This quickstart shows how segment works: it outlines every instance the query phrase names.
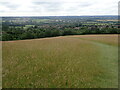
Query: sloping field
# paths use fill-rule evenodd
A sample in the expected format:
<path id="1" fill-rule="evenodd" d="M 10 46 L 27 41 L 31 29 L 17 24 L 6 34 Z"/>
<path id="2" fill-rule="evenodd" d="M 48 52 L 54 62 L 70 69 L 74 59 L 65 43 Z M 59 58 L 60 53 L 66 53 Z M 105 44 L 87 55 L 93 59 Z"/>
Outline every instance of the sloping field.
<path id="1" fill-rule="evenodd" d="M 29 40 L 11 41 L 3 42 L 3 88 L 113 88 L 118 87 L 118 45 L 117 47 L 118 39 L 118 35 L 79 35 L 75 36 L 66 36 L 50 38 L 40 39 Z"/>

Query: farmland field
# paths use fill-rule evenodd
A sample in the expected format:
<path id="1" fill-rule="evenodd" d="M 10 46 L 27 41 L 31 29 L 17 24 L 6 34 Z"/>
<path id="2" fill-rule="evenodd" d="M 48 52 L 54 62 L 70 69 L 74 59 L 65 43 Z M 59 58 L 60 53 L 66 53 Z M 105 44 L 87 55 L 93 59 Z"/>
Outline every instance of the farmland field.
<path id="1" fill-rule="evenodd" d="M 116 34 L 110 35 L 80 35 L 68 36 L 64 36 L 49 38 L 25 40 L 11 41 L 3 41 L 3 52 L 2 50 L 3 56 L 3 83 L 2 81 L 3 88 L 117 88 L 118 86 L 118 35 Z"/>

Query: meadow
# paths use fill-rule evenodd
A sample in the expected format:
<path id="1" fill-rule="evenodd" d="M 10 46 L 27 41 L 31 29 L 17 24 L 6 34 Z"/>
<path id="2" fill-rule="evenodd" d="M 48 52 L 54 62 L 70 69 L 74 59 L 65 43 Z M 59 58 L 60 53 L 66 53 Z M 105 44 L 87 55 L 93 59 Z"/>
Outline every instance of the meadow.
<path id="1" fill-rule="evenodd" d="M 2 55 L 3 61 L 2 59 L 3 67 L 3 80 L 2 84 L 3 88 L 117 88 L 118 86 L 118 34 L 113 34 L 109 35 L 84 35 L 62 36 L 49 38 L 37 39 L 25 40 L 7 41 L 3 41 Z"/>

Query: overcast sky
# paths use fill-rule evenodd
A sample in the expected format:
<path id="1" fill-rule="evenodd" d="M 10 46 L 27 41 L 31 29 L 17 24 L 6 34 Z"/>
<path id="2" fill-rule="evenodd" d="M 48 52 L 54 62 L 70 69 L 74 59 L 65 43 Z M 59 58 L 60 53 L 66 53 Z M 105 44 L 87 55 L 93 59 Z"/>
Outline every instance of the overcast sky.
<path id="1" fill-rule="evenodd" d="M 0 16 L 71 16 L 76 15 L 74 16 L 89 15 L 117 15 L 118 13 L 118 1 L 120 0 L 0 0 Z"/>

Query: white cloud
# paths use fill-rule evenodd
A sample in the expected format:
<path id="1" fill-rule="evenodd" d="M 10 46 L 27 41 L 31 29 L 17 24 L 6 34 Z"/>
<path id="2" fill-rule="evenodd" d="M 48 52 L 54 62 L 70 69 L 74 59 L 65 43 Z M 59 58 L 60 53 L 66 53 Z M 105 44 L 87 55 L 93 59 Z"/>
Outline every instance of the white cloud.
<path id="1" fill-rule="evenodd" d="M 0 1 L 0 16 L 52 16 L 69 15 L 117 15 L 118 13 L 118 0 L 90 0 L 92 1 L 88 0 L 3 0 L 5 1 Z"/>

